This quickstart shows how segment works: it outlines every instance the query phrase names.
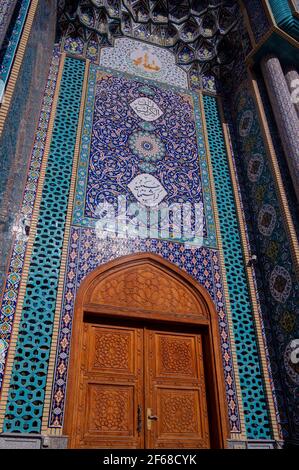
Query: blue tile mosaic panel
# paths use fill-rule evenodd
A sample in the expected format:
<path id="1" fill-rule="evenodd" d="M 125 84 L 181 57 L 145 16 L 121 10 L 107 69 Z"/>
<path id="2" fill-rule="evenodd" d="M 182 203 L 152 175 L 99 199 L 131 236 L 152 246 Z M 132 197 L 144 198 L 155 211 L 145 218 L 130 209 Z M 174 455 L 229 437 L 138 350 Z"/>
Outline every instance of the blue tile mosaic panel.
<path id="1" fill-rule="evenodd" d="M 236 210 L 234 200 L 234 195 L 230 177 L 225 145 L 220 118 L 218 113 L 217 100 L 210 96 L 204 96 L 204 105 L 215 186 L 223 248 L 229 293 L 232 310 L 234 332 L 244 411 L 247 435 L 248 439 L 264 439 L 271 438 L 271 432 L 266 399 L 255 332 L 255 328 L 247 282 Z"/>
<path id="2" fill-rule="evenodd" d="M 40 432 L 48 364 L 55 308 L 65 223 L 74 152 L 85 68 L 85 63 L 71 58 L 66 58 L 61 84 L 43 190 L 37 226 L 37 231 L 32 252 L 26 291 L 20 325 L 4 424 L 4 432 Z"/>
<path id="3" fill-rule="evenodd" d="M 135 189 L 138 183 L 138 178 L 145 177 L 158 188 L 157 199 L 161 193 L 161 199 L 155 201 L 168 205 L 188 203 L 192 204 L 203 203 L 204 209 L 204 245 L 216 247 L 216 238 L 207 165 L 198 97 L 195 93 L 173 87 L 168 87 L 141 78 L 137 79 L 119 72 L 114 72 L 92 65 L 90 71 L 86 106 L 76 189 L 73 224 L 94 227 L 100 218 L 98 209 L 100 204 L 106 202 L 117 209 L 119 196 L 125 196 L 128 203 L 141 202 Z M 149 206 L 154 201 L 148 199 L 144 204 Z"/>
<path id="4" fill-rule="evenodd" d="M 86 217 L 96 218 L 96 210 L 99 202 L 106 201 L 114 206 L 117 195 L 126 194 L 130 196 L 130 203 L 137 200 L 128 189 L 128 185 L 138 174 L 149 173 L 159 180 L 167 193 L 163 200 L 169 204 L 189 202 L 198 203 L 202 200 L 202 194 L 196 137 L 196 129 L 191 104 L 187 96 L 168 90 L 152 86 L 145 88 L 144 84 L 134 80 L 129 81 L 124 77 L 111 76 L 98 72 L 95 96 L 93 125 L 90 149 L 90 156 L 86 188 L 86 195 L 84 212 Z"/>

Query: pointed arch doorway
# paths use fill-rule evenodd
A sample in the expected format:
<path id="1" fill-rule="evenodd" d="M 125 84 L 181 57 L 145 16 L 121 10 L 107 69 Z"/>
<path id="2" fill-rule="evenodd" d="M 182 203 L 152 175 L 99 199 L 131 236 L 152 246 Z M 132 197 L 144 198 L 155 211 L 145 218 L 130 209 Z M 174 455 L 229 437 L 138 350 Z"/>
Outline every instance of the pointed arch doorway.
<path id="1" fill-rule="evenodd" d="M 224 448 L 228 434 L 226 404 L 217 316 L 214 305 L 205 289 L 188 275 L 161 257 L 150 253 L 143 253 L 122 257 L 99 267 L 85 278 L 78 291 L 75 304 L 64 433 L 69 436 L 69 447 L 76 448 Z"/>

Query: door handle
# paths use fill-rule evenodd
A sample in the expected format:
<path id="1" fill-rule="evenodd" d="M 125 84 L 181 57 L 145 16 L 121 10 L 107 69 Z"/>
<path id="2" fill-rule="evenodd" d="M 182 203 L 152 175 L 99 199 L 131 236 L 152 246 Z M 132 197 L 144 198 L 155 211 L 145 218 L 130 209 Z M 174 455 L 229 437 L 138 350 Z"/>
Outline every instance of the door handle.
<path id="1" fill-rule="evenodd" d="M 137 412 L 137 430 L 138 434 L 140 434 L 142 430 L 142 410 L 140 405 L 138 405 Z"/>
<path id="2" fill-rule="evenodd" d="M 150 430 L 151 430 L 151 427 L 152 421 L 156 421 L 158 420 L 158 416 L 152 414 L 152 410 L 151 408 L 147 408 L 147 429 Z"/>

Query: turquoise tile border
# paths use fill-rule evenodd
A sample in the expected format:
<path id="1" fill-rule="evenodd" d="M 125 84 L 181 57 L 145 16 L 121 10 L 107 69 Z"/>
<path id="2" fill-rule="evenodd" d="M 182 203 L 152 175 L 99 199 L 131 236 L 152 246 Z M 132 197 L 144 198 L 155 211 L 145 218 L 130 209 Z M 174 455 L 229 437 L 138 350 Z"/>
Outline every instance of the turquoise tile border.
<path id="1" fill-rule="evenodd" d="M 22 231 L 18 231 L 14 240 L 11 258 L 4 285 L 3 296 L 0 302 L 0 393 L 2 388 L 4 373 L 13 327 L 22 274 L 24 267 L 25 256 L 28 240 Z M 49 123 L 54 97 L 60 60 L 60 56 L 55 52 L 52 61 L 43 99 L 42 106 L 28 170 L 26 183 L 20 217 L 25 219 L 30 226 L 31 223 L 34 205 L 36 197 L 41 166 L 44 156 L 45 146 Z"/>
<path id="2" fill-rule="evenodd" d="M 216 97 L 204 96 L 204 106 L 215 186 L 225 264 L 232 313 L 232 317 L 239 372 L 245 419 L 246 430 L 248 439 L 271 439 L 271 432 L 267 404 L 260 363 L 253 315 L 247 281 L 237 216 L 232 185 L 230 177 L 229 168 L 221 122 L 219 117 Z"/>
<path id="3" fill-rule="evenodd" d="M 32 252 L 26 291 L 19 330 L 3 430 L 5 432 L 40 432 L 49 358 L 59 276 L 62 250 L 75 146 L 85 69 L 85 62 L 72 58 L 66 58 L 61 83 L 50 149 L 44 183 L 35 239 Z"/>
<path id="4" fill-rule="evenodd" d="M 80 156 L 78 168 L 73 217 L 73 224 L 78 226 L 89 227 L 95 227 L 96 220 L 84 216 L 84 211 L 90 149 L 93 121 L 95 92 L 96 90 L 96 77 L 97 71 L 101 71 L 109 73 L 115 76 L 125 76 L 129 79 L 145 83 L 152 83 L 161 88 L 171 89 L 192 97 L 194 105 L 194 111 L 196 123 L 198 148 L 202 188 L 204 201 L 204 207 L 207 230 L 207 237 L 204 238 L 204 246 L 217 248 L 215 224 L 213 211 L 206 152 L 204 143 L 202 117 L 201 115 L 198 95 L 185 89 L 166 85 L 139 77 L 136 78 L 129 74 L 117 71 L 92 64 L 90 67 L 84 121 L 82 135 Z"/>

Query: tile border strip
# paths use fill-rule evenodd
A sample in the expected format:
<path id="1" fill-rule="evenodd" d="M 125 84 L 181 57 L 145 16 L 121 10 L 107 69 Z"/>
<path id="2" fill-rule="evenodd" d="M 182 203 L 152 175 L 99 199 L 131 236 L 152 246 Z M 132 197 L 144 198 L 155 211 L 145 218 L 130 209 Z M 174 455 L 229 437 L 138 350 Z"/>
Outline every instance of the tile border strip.
<path id="1" fill-rule="evenodd" d="M 80 102 L 85 69 L 85 64 L 70 59 L 64 63 L 52 135 L 41 197 L 42 198 L 37 219 L 37 228 L 30 261 L 28 268 L 29 272 L 17 341 L 18 353 L 15 357 L 9 390 L 4 426 L 4 430 L 8 432 L 40 432 L 47 375 L 52 336 L 53 320 L 55 309 L 64 233 L 68 198 L 70 186 L 76 137 L 80 108 Z M 45 249 L 49 250 L 45 256 Z M 26 346 L 24 350 L 22 344 Z"/>
<path id="2" fill-rule="evenodd" d="M 254 317 L 259 351 L 260 360 L 264 377 L 264 381 L 272 424 L 273 436 L 276 441 L 280 440 L 280 436 L 276 413 L 272 390 L 270 377 L 268 368 L 269 366 L 265 352 L 266 346 L 262 332 L 263 328 L 262 321 L 259 310 L 258 301 L 255 289 L 255 284 L 252 269 L 248 264 L 250 258 L 250 254 L 244 221 L 244 212 L 242 209 L 242 203 L 238 188 L 238 179 L 235 170 L 231 148 L 229 142 L 229 132 L 227 123 L 225 121 L 223 109 L 220 99 L 218 99 L 218 105 L 220 117 L 221 119 L 228 160 L 237 214 L 244 258 L 249 290 Z"/>

